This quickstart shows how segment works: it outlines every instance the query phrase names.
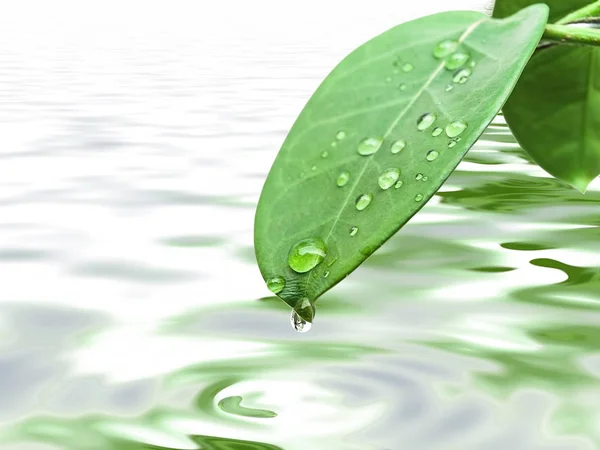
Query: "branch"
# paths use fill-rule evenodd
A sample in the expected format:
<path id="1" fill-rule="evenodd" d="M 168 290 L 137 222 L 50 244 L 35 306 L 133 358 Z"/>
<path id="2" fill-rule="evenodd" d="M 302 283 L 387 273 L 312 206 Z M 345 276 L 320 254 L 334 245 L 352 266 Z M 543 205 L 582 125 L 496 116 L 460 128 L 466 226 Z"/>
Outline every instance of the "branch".
<path id="1" fill-rule="evenodd" d="M 600 1 L 595 1 L 595 2 L 571 13 L 556 22 L 557 25 L 565 24 L 578 21 L 592 17 L 600 16 Z"/>
<path id="2" fill-rule="evenodd" d="M 595 46 L 600 46 L 600 31 L 592 29 L 561 25 L 547 24 L 542 40 L 566 44 L 575 44 Z"/>

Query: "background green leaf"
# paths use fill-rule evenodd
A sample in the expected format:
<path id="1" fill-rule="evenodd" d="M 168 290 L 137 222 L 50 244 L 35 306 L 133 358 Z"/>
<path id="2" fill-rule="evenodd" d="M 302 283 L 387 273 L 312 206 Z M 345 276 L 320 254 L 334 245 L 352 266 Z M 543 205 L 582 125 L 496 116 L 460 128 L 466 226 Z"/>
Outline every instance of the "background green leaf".
<path id="1" fill-rule="evenodd" d="M 361 46 L 342 61 L 325 80 L 309 101 L 292 128 L 275 161 L 263 188 L 255 219 L 255 250 L 261 272 L 276 293 L 307 320 L 312 320 L 311 309 L 306 306 L 349 274 L 404 224 L 432 197 L 484 130 L 506 100 L 542 34 L 548 12 L 545 6 L 537 4 L 506 20 L 495 20 L 478 12 L 449 12 L 426 17 L 397 26 Z M 317 239 L 307 251 L 316 250 L 302 263 L 321 261 L 316 248 L 320 242 L 326 245 L 325 259 L 311 271 L 298 273 L 290 268 L 288 261 L 290 250 L 297 242 L 309 238 Z M 443 59 L 433 57 L 434 50 L 439 43 L 448 40 L 459 41 L 457 52 L 470 55 L 463 67 L 473 73 L 463 78 L 457 74 L 459 58 L 452 54 Z M 384 170 L 400 168 L 399 182 L 385 191 L 377 181 Z M 452 145 L 445 128 L 456 121 L 464 121 L 468 126 Z M 360 195 L 370 195 L 373 199 L 362 211 L 354 205 Z M 435 121 L 425 128 L 429 120 L 423 119 L 421 129 L 416 124 L 427 113 L 435 115 Z M 361 156 L 377 147 L 380 139 L 382 143 L 376 154 Z M 346 184 L 340 175 L 348 173 L 349 177 Z"/>
<path id="2" fill-rule="evenodd" d="M 600 174 L 600 48 L 560 45 L 539 50 L 532 58 L 503 110 L 506 120 L 519 143 L 539 165 L 552 175 L 584 192 L 591 181 Z M 548 0 L 551 20 L 554 21 L 590 3 L 590 0 Z M 537 2 L 536 0 L 497 0 L 494 12 L 495 17 L 502 17 Z"/>

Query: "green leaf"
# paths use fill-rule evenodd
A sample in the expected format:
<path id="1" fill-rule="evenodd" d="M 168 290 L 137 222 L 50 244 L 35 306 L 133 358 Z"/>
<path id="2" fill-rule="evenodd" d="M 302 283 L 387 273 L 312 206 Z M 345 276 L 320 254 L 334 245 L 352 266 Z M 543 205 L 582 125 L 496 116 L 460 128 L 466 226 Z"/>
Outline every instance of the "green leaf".
<path id="1" fill-rule="evenodd" d="M 582 192 L 586 191 L 587 187 L 600 173 L 600 48 L 561 45 L 542 49 L 535 53 L 503 110 L 507 122 L 519 143 L 543 169 L 555 177 L 570 184 Z M 590 0 L 550 0 L 545 2 L 551 7 L 551 17 L 554 21 L 588 4 Z M 494 15 L 499 17 L 532 4 L 536 0 L 497 0 Z"/>
<path id="2" fill-rule="evenodd" d="M 447 12 L 411 21 L 387 31 L 355 50 L 336 67 L 313 95 L 293 126 L 276 159 L 265 183 L 258 205 L 255 221 L 255 250 L 261 273 L 271 288 L 306 320 L 312 321 L 311 303 L 355 269 L 415 214 L 433 196 L 494 117 L 507 98 L 542 35 L 548 11 L 544 5 L 536 5 L 506 20 L 495 20 L 478 12 Z M 452 148 L 445 128 L 458 120 L 468 125 Z M 461 80 L 457 73 L 461 61 L 472 74 Z M 455 46 L 445 41 L 457 41 L 456 51 L 441 59 L 433 56 L 453 51 Z M 399 169 L 402 185 L 394 183 L 397 175 L 388 169 Z M 456 124 L 448 130 L 453 137 L 462 127 Z M 468 61 L 460 57 L 461 52 L 470 55 Z M 287 263 L 290 256 L 295 270 Z M 294 246 L 302 240 L 300 248 Z"/>

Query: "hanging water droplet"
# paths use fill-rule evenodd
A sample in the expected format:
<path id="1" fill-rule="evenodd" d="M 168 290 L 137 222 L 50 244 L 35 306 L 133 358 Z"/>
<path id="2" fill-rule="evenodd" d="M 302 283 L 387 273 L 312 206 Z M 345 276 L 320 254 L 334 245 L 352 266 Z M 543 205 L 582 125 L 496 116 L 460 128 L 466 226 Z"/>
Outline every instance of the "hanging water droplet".
<path id="1" fill-rule="evenodd" d="M 454 88 L 453 85 L 449 85 L 451 84 L 447 85 L 445 91 L 448 92 L 452 90 Z"/>
<path id="2" fill-rule="evenodd" d="M 439 155 L 439 152 L 435 150 L 431 150 L 427 153 L 426 157 L 427 161 L 431 162 L 437 159 Z"/>
<path id="3" fill-rule="evenodd" d="M 393 186 L 398 180 L 400 175 L 400 170 L 397 168 L 388 168 L 383 171 L 380 175 L 378 179 L 378 183 L 381 189 L 386 190 Z"/>
<path id="4" fill-rule="evenodd" d="M 396 154 L 400 152 L 405 148 L 407 144 L 405 140 L 401 139 L 393 143 L 391 147 L 391 153 Z"/>
<path id="5" fill-rule="evenodd" d="M 452 140 L 451 140 L 448 145 L 449 148 L 452 148 L 456 146 L 457 142 L 458 141 Z"/>
<path id="6" fill-rule="evenodd" d="M 326 244 L 319 238 L 309 238 L 298 241 L 290 250 L 288 257 L 288 264 L 293 270 L 299 273 L 304 273 L 311 270 L 323 261 L 327 252 Z"/>
<path id="7" fill-rule="evenodd" d="M 437 118 L 436 114 L 430 113 L 424 113 L 417 121 L 417 129 L 421 131 L 423 131 L 430 127 L 435 121 Z"/>
<path id="8" fill-rule="evenodd" d="M 336 182 L 337 186 L 340 187 L 344 187 L 348 182 L 350 178 L 350 173 L 347 171 L 342 171 L 338 176 Z"/>
<path id="9" fill-rule="evenodd" d="M 279 276 L 275 276 L 275 277 L 270 278 L 266 281 L 267 287 L 272 293 L 277 294 L 281 292 L 285 287 L 285 280 L 283 277 Z"/>
<path id="10" fill-rule="evenodd" d="M 468 125 L 467 123 L 461 120 L 458 120 L 451 123 L 446 126 L 446 132 L 447 136 L 451 138 L 455 138 L 459 136 L 461 134 L 467 129 Z"/>
<path id="11" fill-rule="evenodd" d="M 455 51 L 458 47 L 459 43 L 453 40 L 446 40 L 439 42 L 436 46 L 433 51 L 433 56 L 438 59 L 441 59 L 449 55 Z"/>
<path id="12" fill-rule="evenodd" d="M 321 157 L 323 158 L 327 158 L 329 155 L 328 151 L 324 151 L 321 153 Z"/>
<path id="13" fill-rule="evenodd" d="M 412 64 L 408 62 L 402 66 L 402 71 L 406 73 L 411 72 L 414 68 L 413 64 Z"/>
<path id="14" fill-rule="evenodd" d="M 432 136 L 435 137 L 439 136 L 443 131 L 443 129 L 439 127 L 435 127 L 432 132 Z"/>
<path id="15" fill-rule="evenodd" d="M 292 326 L 297 332 L 304 333 L 309 331 L 312 325 L 311 323 L 306 321 L 301 317 L 298 314 L 295 310 L 291 310 L 290 322 Z"/>
<path id="16" fill-rule="evenodd" d="M 423 174 L 422 173 L 417 173 L 419 174 L 416 174 L 415 178 L 418 182 L 419 181 L 423 178 Z"/>
<path id="17" fill-rule="evenodd" d="M 403 185 L 403 181 L 402 180 L 398 180 L 395 184 L 395 186 L 394 184 L 395 189 L 399 189 Z"/>
<path id="18" fill-rule="evenodd" d="M 398 88 L 401 91 L 405 91 L 407 89 L 407 85 L 403 83 L 399 85 Z"/>
<path id="19" fill-rule="evenodd" d="M 469 68 L 465 68 L 458 70 L 455 74 L 453 78 L 453 82 L 456 83 L 461 84 L 465 84 L 468 80 L 472 73 L 472 70 Z"/>
<path id="20" fill-rule="evenodd" d="M 465 64 L 470 58 L 470 54 L 460 51 L 456 51 L 458 52 L 453 53 L 446 57 L 445 62 L 445 67 L 449 70 L 455 70 L 459 68 Z"/>
<path id="21" fill-rule="evenodd" d="M 363 194 L 359 196 L 358 196 L 355 203 L 356 209 L 360 211 L 364 210 L 371 203 L 372 199 L 372 195 L 370 194 Z"/>
<path id="22" fill-rule="evenodd" d="M 415 201 L 418 202 L 422 201 L 424 197 L 422 194 L 417 194 L 415 197 Z"/>
<path id="23" fill-rule="evenodd" d="M 359 229 L 357 226 L 353 226 L 352 228 L 351 226 L 350 232 L 350 236 L 355 236 L 357 233 Z"/>
<path id="24" fill-rule="evenodd" d="M 372 138 L 367 138 L 360 142 L 357 149 L 358 153 L 363 156 L 368 156 L 373 154 L 377 152 L 383 143 L 383 139 L 379 138 L 374 138 L 370 137 Z"/>
<path id="25" fill-rule="evenodd" d="M 336 137 L 337 140 L 342 140 L 346 137 L 346 133 L 342 130 L 341 130 L 337 132 Z"/>

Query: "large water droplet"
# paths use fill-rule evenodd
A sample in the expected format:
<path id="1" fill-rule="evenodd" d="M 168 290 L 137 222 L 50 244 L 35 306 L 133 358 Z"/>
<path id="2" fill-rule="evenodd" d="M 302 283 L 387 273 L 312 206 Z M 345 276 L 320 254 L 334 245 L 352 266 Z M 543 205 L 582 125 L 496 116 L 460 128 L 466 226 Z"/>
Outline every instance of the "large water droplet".
<path id="1" fill-rule="evenodd" d="M 435 137 L 439 136 L 443 131 L 443 129 L 439 127 L 435 127 L 432 132 L 432 136 Z"/>
<path id="2" fill-rule="evenodd" d="M 363 194 L 358 197 L 357 198 L 355 204 L 357 210 L 361 211 L 365 209 L 371 203 L 372 199 L 372 195 L 370 194 Z"/>
<path id="3" fill-rule="evenodd" d="M 342 140 L 346 137 L 346 133 L 342 130 L 341 130 L 337 132 L 336 137 L 337 140 Z"/>
<path id="4" fill-rule="evenodd" d="M 323 261 L 327 252 L 326 244 L 319 238 L 307 238 L 296 243 L 291 249 L 288 256 L 288 264 L 293 270 L 299 273 L 304 273 L 311 270 Z"/>
<path id="5" fill-rule="evenodd" d="M 437 118 L 436 114 L 430 113 L 426 113 L 421 116 L 417 121 L 417 128 L 418 130 L 423 131 L 430 127 L 435 121 Z"/>
<path id="6" fill-rule="evenodd" d="M 312 323 L 305 321 L 295 310 L 291 310 L 290 322 L 293 328 L 298 332 L 303 333 L 307 332 L 311 329 Z"/>
<path id="7" fill-rule="evenodd" d="M 415 201 L 418 202 L 422 201 L 424 197 L 422 194 L 417 194 L 415 197 Z"/>
<path id="8" fill-rule="evenodd" d="M 446 57 L 445 62 L 445 67 L 449 70 L 455 70 L 459 68 L 465 64 L 469 60 L 470 56 L 468 53 L 459 51 L 454 53 L 453 53 Z"/>
<path id="9" fill-rule="evenodd" d="M 468 80 L 472 73 L 472 70 L 469 68 L 464 68 L 459 70 L 455 73 L 455 74 L 453 78 L 453 82 L 460 84 L 465 84 Z"/>
<path id="10" fill-rule="evenodd" d="M 427 161 L 431 162 L 437 159 L 439 155 L 439 152 L 435 150 L 430 150 L 427 154 L 426 158 L 427 160 Z"/>
<path id="11" fill-rule="evenodd" d="M 267 287 L 272 293 L 277 294 L 281 292 L 285 287 L 285 280 L 283 277 L 279 276 L 274 276 L 276 277 L 269 278 L 266 283 L 267 283 Z"/>
<path id="12" fill-rule="evenodd" d="M 408 62 L 402 66 L 402 71 L 406 73 L 410 72 L 415 69 L 414 68 L 413 64 L 412 64 Z"/>
<path id="13" fill-rule="evenodd" d="M 380 175 L 378 179 L 378 183 L 381 189 L 386 190 L 393 186 L 398 180 L 400 175 L 400 169 L 396 168 L 388 168 L 383 171 Z"/>
<path id="14" fill-rule="evenodd" d="M 447 56 L 456 51 L 458 47 L 459 43 L 453 40 L 446 40 L 439 42 L 436 46 L 433 51 L 433 56 L 438 59 L 441 59 Z"/>
<path id="15" fill-rule="evenodd" d="M 354 227 L 351 227 L 350 232 L 350 236 L 355 236 L 359 230 L 360 229 L 356 226 L 352 226 Z"/>
<path id="16" fill-rule="evenodd" d="M 448 137 L 453 138 L 457 137 L 461 134 L 467 129 L 468 125 L 467 123 L 461 120 L 458 120 L 453 122 L 446 126 L 446 133 Z"/>
<path id="17" fill-rule="evenodd" d="M 336 181 L 337 187 L 341 187 L 345 186 L 348 182 L 350 178 L 350 173 L 347 171 L 342 171 L 338 176 Z"/>
<path id="18" fill-rule="evenodd" d="M 391 147 L 391 153 L 396 154 L 400 152 L 405 148 L 407 144 L 406 141 L 401 139 L 393 143 Z"/>
<path id="19" fill-rule="evenodd" d="M 374 138 L 370 137 L 372 138 L 367 138 L 360 142 L 358 146 L 357 150 L 360 155 L 367 156 L 371 155 L 377 152 L 383 143 L 383 139 L 379 138 Z"/>

